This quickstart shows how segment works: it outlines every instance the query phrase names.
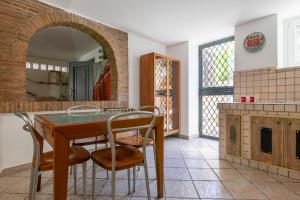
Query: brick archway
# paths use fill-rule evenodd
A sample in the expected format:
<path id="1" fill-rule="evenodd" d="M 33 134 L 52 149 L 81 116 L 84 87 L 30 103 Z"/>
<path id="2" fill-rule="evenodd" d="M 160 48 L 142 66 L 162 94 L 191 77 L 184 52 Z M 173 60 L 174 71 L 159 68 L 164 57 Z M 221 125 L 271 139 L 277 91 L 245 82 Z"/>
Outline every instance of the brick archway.
<path id="1" fill-rule="evenodd" d="M 46 4 L 39 1 L 25 0 L 21 1 L 0 1 L 0 20 L 1 30 L 0 55 L 0 112 L 28 111 L 28 112 L 66 109 L 68 106 L 88 103 L 96 105 L 100 107 L 105 107 L 128 106 L 128 35 L 127 33 L 77 15 Z M 104 48 L 107 55 L 110 60 L 115 76 L 112 84 L 115 84 L 116 92 L 113 98 L 116 100 L 110 101 L 76 102 L 67 101 L 69 102 L 27 102 L 26 97 L 26 70 L 25 65 L 27 57 L 28 44 L 35 33 L 44 28 L 58 25 L 71 27 L 81 31 L 89 35 L 97 41 Z"/>
<path id="2" fill-rule="evenodd" d="M 39 19 L 33 19 L 43 22 L 38 24 L 34 23 L 30 23 L 31 25 L 30 29 L 31 31 L 31 37 L 27 40 L 28 44 L 27 45 L 27 49 L 32 38 L 36 33 L 44 29 L 51 27 L 59 26 L 63 26 L 73 28 L 82 32 L 92 37 L 103 49 L 109 61 L 111 69 L 112 80 L 111 81 L 111 96 L 113 101 L 118 99 L 118 72 L 116 60 L 113 48 L 110 44 L 104 37 L 103 35 L 99 33 L 99 29 L 98 26 L 95 26 L 88 21 L 84 20 L 78 20 L 78 17 L 71 17 L 75 15 L 65 14 L 62 16 L 55 16 L 48 14 L 39 16 Z"/>

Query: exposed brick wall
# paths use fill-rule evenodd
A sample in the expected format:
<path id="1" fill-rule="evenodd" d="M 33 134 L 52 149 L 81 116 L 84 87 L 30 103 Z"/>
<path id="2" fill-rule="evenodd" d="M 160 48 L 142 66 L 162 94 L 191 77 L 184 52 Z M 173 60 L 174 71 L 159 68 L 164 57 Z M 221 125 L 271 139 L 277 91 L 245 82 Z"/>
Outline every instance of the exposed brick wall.
<path id="1" fill-rule="evenodd" d="M 97 102 L 107 108 L 113 105 L 123 106 L 128 104 L 128 34 L 124 32 L 87 19 L 79 16 L 45 4 L 35 0 L 1 0 L 0 3 L 0 89 L 0 102 L 11 102 L 9 103 L 1 103 L 4 105 L 12 103 L 14 107 L 18 108 L 17 104 L 21 104 L 26 101 L 26 78 L 25 67 L 28 45 L 33 35 L 40 30 L 47 27 L 56 26 L 68 26 L 79 30 L 93 37 L 103 48 L 110 62 L 112 69 L 112 98 L 117 101 L 107 102 Z M 29 103 L 36 104 L 39 110 L 49 110 L 40 103 Z M 54 102 L 46 102 L 43 104 L 52 105 L 56 107 Z M 5 111 L 0 108 L 0 113 Z M 73 104 L 67 102 L 64 104 Z M 55 103 L 62 105 L 64 103 Z"/>

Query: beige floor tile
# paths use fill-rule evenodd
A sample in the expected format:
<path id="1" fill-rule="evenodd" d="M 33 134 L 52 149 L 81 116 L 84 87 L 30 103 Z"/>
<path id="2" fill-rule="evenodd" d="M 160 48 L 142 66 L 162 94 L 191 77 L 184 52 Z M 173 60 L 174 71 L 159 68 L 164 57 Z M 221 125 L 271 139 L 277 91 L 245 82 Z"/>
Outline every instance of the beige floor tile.
<path id="1" fill-rule="evenodd" d="M 186 166 L 189 168 L 210 168 L 206 161 L 205 160 L 191 159 L 185 159 Z"/>
<path id="2" fill-rule="evenodd" d="M 284 183 L 300 183 L 300 180 L 299 179 L 295 179 L 279 175 L 269 173 L 270 176 L 274 178 L 278 181 Z"/>
<path id="3" fill-rule="evenodd" d="M 96 170 L 96 177 L 102 179 L 106 179 L 107 175 L 107 171 L 101 168 L 102 167 L 97 167 Z M 88 168 L 87 172 L 87 176 L 88 178 L 92 178 L 92 167 L 91 167 L 89 168 Z M 109 177 L 111 176 L 111 172 L 109 170 L 108 175 L 109 173 Z"/>
<path id="4" fill-rule="evenodd" d="M 292 191 L 296 193 L 296 194 L 300 196 L 300 183 L 294 183 L 290 182 L 288 183 L 283 183 L 284 185 Z"/>
<path id="5" fill-rule="evenodd" d="M 191 178 L 187 169 L 185 168 L 166 168 L 164 172 L 165 172 L 164 177 L 165 175 L 165 180 L 191 180 Z"/>
<path id="6" fill-rule="evenodd" d="M 39 194 L 50 195 L 48 194 L 53 194 L 53 179 L 50 179 L 49 181 L 42 185 L 41 190 L 39 193 Z M 74 182 L 73 178 L 69 178 L 68 181 L 68 188 L 70 189 L 72 186 L 73 188 Z M 81 181 L 82 183 L 82 179 L 78 179 L 77 182 L 79 185 Z"/>
<path id="7" fill-rule="evenodd" d="M 204 157 L 197 151 L 181 151 L 181 154 L 183 158 L 196 159 L 204 159 Z"/>
<path id="8" fill-rule="evenodd" d="M 165 158 L 182 158 L 182 156 L 180 152 L 181 151 L 165 151 L 164 154 Z"/>
<path id="9" fill-rule="evenodd" d="M 142 165 L 140 168 L 140 170 L 136 169 L 136 174 L 137 172 L 136 178 L 139 179 L 145 179 L 144 168 Z M 148 168 L 148 173 L 149 179 L 156 179 L 156 172 L 155 168 L 149 167 Z"/>
<path id="10" fill-rule="evenodd" d="M 165 163 L 164 163 L 166 168 L 174 168 L 178 167 L 182 168 L 183 167 L 184 169 L 185 165 L 184 160 L 182 159 L 172 158 L 174 159 L 169 158 L 165 158 Z"/>
<path id="11" fill-rule="evenodd" d="M 232 199 L 232 197 L 230 193 L 229 192 L 220 181 L 195 181 L 194 183 L 197 190 L 199 194 L 201 199 L 209 198 L 228 199 Z"/>
<path id="12" fill-rule="evenodd" d="M 197 151 L 197 148 L 191 144 L 187 143 L 188 144 L 183 144 L 179 146 L 180 151 Z"/>
<path id="13" fill-rule="evenodd" d="M 221 160 L 217 159 L 219 160 L 207 160 L 208 163 L 211 168 L 220 168 L 227 169 L 231 169 L 233 168 L 232 164 L 227 161 Z"/>
<path id="14" fill-rule="evenodd" d="M 22 200 L 26 199 L 27 195 L 23 194 L 0 194 L 0 199 L 3 200 Z"/>
<path id="15" fill-rule="evenodd" d="M 185 198 L 199 198 L 195 189 L 192 181 L 165 181 L 165 183 L 166 197 Z"/>
<path id="16" fill-rule="evenodd" d="M 241 174 L 245 176 L 248 179 L 253 182 L 278 182 L 278 181 L 267 173 L 263 171 L 259 170 L 240 170 Z"/>
<path id="17" fill-rule="evenodd" d="M 128 182 L 129 181 L 120 179 L 116 181 L 116 196 L 123 196 L 127 197 L 129 196 L 128 193 Z M 105 184 L 103 188 L 100 193 L 102 195 L 111 195 L 111 180 L 108 180 Z"/>
<path id="18" fill-rule="evenodd" d="M 136 185 L 136 189 L 134 193 L 132 193 L 132 196 L 139 197 L 146 197 L 147 195 L 146 188 L 146 184 L 145 180 L 137 180 Z M 150 187 L 150 191 L 151 197 L 155 197 L 157 193 L 156 190 L 157 187 L 156 182 L 155 180 L 151 180 L 149 181 Z"/>
<path id="19" fill-rule="evenodd" d="M 30 182 L 30 177 L 27 177 L 25 178 L 21 181 L 17 183 L 16 183 L 5 191 L 6 193 L 19 194 L 27 194 L 29 190 Z M 44 185 L 52 179 L 50 178 L 42 178 L 42 189 Z"/>
<path id="20" fill-rule="evenodd" d="M 218 181 L 219 179 L 216 175 L 212 169 L 189 169 L 190 175 L 191 173 L 192 180 L 204 180 L 202 181 L 209 180 L 213 180 Z"/>
<path id="21" fill-rule="evenodd" d="M 261 192 L 252 184 L 248 182 L 223 182 L 223 183 L 225 186 L 231 193 L 235 199 L 267 199 L 265 195 Z"/>
<path id="22" fill-rule="evenodd" d="M 14 177 L 8 176 L 10 177 L 5 176 L 7 177 L 0 177 L 0 193 L 2 193 L 12 187 L 19 183 L 24 181 L 26 179 L 23 177 Z"/>
<path id="23" fill-rule="evenodd" d="M 213 152 L 211 153 L 202 153 L 202 156 L 206 159 L 219 159 L 219 154 L 217 152 Z"/>
<path id="24" fill-rule="evenodd" d="M 96 179 L 96 184 L 95 195 L 100 195 L 102 189 L 107 181 L 106 179 Z M 83 185 L 82 178 L 81 180 L 77 182 L 77 194 L 79 195 L 83 195 Z M 87 195 L 91 195 L 92 193 L 92 179 L 87 179 Z M 73 195 L 71 194 L 75 194 L 74 191 L 74 186 L 73 184 L 70 188 L 69 186 L 68 194 Z"/>
<path id="25" fill-rule="evenodd" d="M 220 179 L 220 180 L 225 181 L 247 181 L 247 179 L 240 174 L 236 169 L 213 169 L 217 175 Z"/>
<path id="26" fill-rule="evenodd" d="M 276 200 L 300 200 L 300 196 L 298 196 L 293 192 L 286 187 L 280 183 L 254 183 L 258 189 L 262 191 L 269 199 Z"/>
<path id="27" fill-rule="evenodd" d="M 233 163 L 231 163 L 232 166 L 238 170 L 257 170 L 257 169 L 249 167 L 244 165 Z"/>

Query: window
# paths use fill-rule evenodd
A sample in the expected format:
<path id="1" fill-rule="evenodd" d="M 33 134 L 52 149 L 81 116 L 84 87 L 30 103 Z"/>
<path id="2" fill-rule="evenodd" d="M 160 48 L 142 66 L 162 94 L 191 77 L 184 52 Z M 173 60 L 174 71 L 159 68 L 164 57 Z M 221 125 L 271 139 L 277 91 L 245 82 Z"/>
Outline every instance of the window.
<path id="1" fill-rule="evenodd" d="M 26 68 L 30 69 L 31 67 L 31 63 L 30 62 L 26 62 Z"/>
<path id="2" fill-rule="evenodd" d="M 47 70 L 47 65 L 45 64 L 41 64 L 40 67 L 41 70 Z"/>
<path id="3" fill-rule="evenodd" d="M 32 68 L 35 69 L 39 69 L 39 64 L 37 63 L 32 63 Z"/>
<path id="4" fill-rule="evenodd" d="M 287 44 L 286 59 L 286 63 L 288 67 L 291 66 L 300 66 L 300 17 L 299 17 L 288 20 L 286 23 L 286 40 Z"/>
<path id="5" fill-rule="evenodd" d="M 52 65 L 48 65 L 48 70 L 50 71 L 54 70 L 54 66 Z"/>
<path id="6" fill-rule="evenodd" d="M 68 72 L 68 68 L 66 67 L 62 67 L 61 70 L 62 68 L 62 72 Z"/>
<path id="7" fill-rule="evenodd" d="M 60 66 L 56 66 L 49 64 L 50 65 L 37 63 L 32 63 L 28 61 L 26 63 L 26 68 L 29 69 L 33 69 L 38 70 L 36 69 L 43 70 L 53 71 L 64 72 L 64 73 L 68 72 L 68 67 Z"/>
<path id="8" fill-rule="evenodd" d="M 295 50 L 295 60 L 296 64 L 300 64 L 300 24 L 296 26 L 296 30 L 295 33 L 296 31 L 295 42 L 296 45 Z"/>
<path id="9" fill-rule="evenodd" d="M 55 71 L 61 71 L 61 67 L 59 66 L 55 66 Z"/>

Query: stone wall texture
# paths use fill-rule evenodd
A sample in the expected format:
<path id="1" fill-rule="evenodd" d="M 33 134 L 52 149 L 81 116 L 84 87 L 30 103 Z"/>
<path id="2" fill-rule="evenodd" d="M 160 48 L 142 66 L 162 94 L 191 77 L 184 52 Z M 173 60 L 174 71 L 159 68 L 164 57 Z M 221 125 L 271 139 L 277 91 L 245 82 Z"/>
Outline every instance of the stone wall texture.
<path id="1" fill-rule="evenodd" d="M 69 105 L 80 104 L 94 104 L 106 107 L 116 106 L 120 107 L 128 105 L 128 34 L 124 32 L 96 22 L 48 5 L 35 0 L 1 0 L 0 3 L 0 92 L 0 112 L 55 110 L 63 109 Z M 65 26 L 77 29 L 89 35 L 97 41 L 103 48 L 109 60 L 112 69 L 112 97 L 113 101 L 105 102 L 26 102 L 26 76 L 25 69 L 28 45 L 33 35 L 40 30 L 52 26 Z"/>

